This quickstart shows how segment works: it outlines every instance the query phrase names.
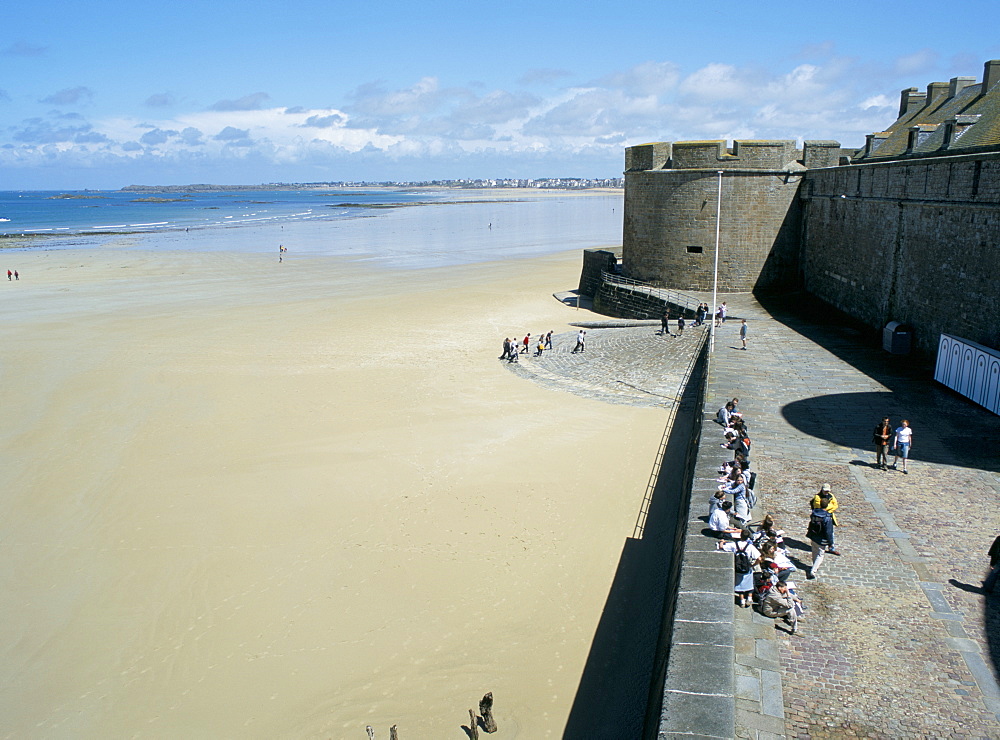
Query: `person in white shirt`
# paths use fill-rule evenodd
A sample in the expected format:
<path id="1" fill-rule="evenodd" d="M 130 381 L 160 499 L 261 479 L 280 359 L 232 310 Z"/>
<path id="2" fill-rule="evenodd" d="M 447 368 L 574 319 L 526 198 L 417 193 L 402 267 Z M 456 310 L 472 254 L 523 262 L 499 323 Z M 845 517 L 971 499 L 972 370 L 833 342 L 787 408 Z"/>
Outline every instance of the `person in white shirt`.
<path id="1" fill-rule="evenodd" d="M 729 513 L 732 508 L 732 503 L 728 501 L 724 501 L 712 512 L 709 521 L 709 527 L 718 537 L 726 538 L 740 531 L 740 530 L 731 526 Z"/>
<path id="2" fill-rule="evenodd" d="M 892 465 L 892 469 L 897 469 L 897 463 L 900 457 L 902 457 L 902 472 L 907 475 L 907 462 L 911 448 L 913 432 L 909 425 L 909 421 L 905 419 L 901 421 L 901 426 L 896 429 L 893 446 L 894 448 L 894 461 Z"/>

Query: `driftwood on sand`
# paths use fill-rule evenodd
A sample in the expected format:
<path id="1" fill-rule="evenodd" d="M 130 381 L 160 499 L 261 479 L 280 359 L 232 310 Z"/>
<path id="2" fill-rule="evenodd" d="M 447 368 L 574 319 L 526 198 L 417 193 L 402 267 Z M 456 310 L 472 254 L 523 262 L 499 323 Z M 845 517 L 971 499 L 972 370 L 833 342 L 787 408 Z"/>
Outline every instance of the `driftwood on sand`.
<path id="1" fill-rule="evenodd" d="M 483 728 L 486 733 L 493 733 L 497 731 L 497 725 L 492 715 L 493 699 L 492 692 L 488 692 L 479 703 L 479 712 L 482 718 Z"/>

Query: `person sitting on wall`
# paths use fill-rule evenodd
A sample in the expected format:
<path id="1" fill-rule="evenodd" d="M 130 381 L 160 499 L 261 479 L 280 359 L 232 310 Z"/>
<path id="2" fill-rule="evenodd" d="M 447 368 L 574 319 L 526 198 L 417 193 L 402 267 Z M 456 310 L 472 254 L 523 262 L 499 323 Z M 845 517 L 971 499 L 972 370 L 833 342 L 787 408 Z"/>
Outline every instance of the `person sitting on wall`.
<path id="1" fill-rule="evenodd" d="M 770 570 L 766 571 L 773 575 L 781 582 L 787 581 L 790 575 L 796 571 L 794 564 L 792 563 L 783 549 L 778 547 L 775 541 L 769 539 L 758 546 L 762 554 L 763 559 Z M 766 569 L 762 565 L 762 571 Z"/>
<path id="2" fill-rule="evenodd" d="M 729 539 L 741 532 L 740 528 L 732 527 L 730 520 L 729 513 L 732 508 L 732 503 L 728 501 L 723 501 L 713 512 L 709 520 L 709 527 L 717 537 L 724 539 Z"/>
<path id="3" fill-rule="evenodd" d="M 717 490 L 709 500 L 709 517 L 710 521 L 713 513 L 726 501 L 725 496 L 725 491 Z"/>
<path id="4" fill-rule="evenodd" d="M 719 490 L 728 495 L 732 495 L 735 505 L 735 513 L 734 515 L 741 525 L 745 525 L 749 521 L 750 515 L 750 506 L 747 493 L 747 479 L 745 473 L 741 473 L 736 481 L 724 486 L 720 486 Z"/>

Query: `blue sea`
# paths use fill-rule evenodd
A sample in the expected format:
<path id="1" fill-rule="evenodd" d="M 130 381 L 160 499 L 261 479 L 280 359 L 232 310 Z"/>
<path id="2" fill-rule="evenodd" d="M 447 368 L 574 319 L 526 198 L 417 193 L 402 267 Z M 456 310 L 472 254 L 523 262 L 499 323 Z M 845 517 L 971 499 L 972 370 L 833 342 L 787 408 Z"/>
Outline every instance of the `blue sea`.
<path id="1" fill-rule="evenodd" d="M 80 249 L 109 247 L 152 250 L 278 252 L 279 245 L 286 247 L 288 257 L 332 255 L 379 261 L 397 267 L 415 268 L 538 255 L 577 248 L 621 244 L 622 193 L 562 193 L 557 191 L 358 188 L 335 189 L 263 190 L 166 193 L 107 191 L 48 192 L 0 192 L 0 244 L 7 249 Z"/>

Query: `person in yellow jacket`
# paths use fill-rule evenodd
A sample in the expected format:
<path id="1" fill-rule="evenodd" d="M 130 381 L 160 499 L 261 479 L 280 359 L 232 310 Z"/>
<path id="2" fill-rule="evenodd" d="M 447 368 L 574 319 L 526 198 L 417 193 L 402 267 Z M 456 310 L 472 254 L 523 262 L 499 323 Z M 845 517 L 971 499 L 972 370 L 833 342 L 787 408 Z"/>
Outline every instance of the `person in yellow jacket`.
<path id="1" fill-rule="evenodd" d="M 824 483 L 818 493 L 811 498 L 810 505 L 810 510 L 817 509 L 822 509 L 830 513 L 834 526 L 839 526 L 839 522 L 835 513 L 838 508 L 838 503 L 832 492 L 830 484 Z M 831 541 L 826 550 L 829 554 L 841 555 L 836 549 L 834 543 Z"/>

